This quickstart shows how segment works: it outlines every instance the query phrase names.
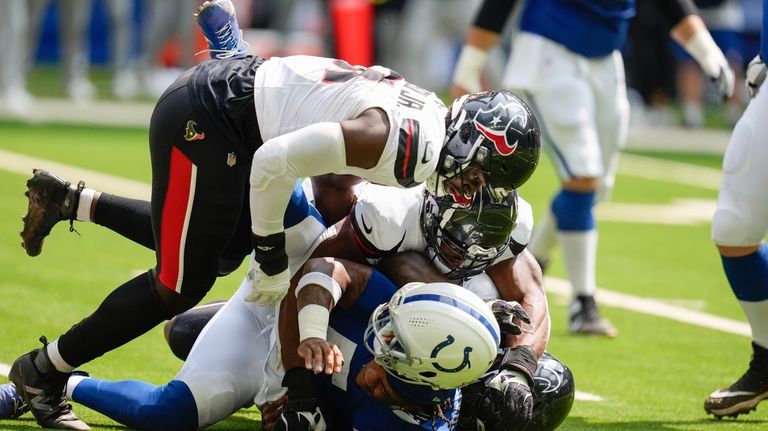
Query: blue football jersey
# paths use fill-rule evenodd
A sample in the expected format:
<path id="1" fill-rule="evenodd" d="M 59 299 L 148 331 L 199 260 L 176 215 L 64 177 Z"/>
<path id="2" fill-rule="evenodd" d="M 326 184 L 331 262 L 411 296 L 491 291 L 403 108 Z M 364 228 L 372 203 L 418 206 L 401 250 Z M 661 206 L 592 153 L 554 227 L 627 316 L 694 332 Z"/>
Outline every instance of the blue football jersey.
<path id="1" fill-rule="evenodd" d="M 528 0 L 521 14 L 520 25 L 521 30 L 537 34 L 562 44 L 575 53 L 588 57 L 600 57 L 609 55 L 624 44 L 626 38 L 630 20 L 635 14 L 635 0 Z"/>
<path id="2" fill-rule="evenodd" d="M 363 392 L 355 383 L 355 378 L 360 369 L 374 358 L 364 345 L 364 334 L 370 316 L 377 305 L 388 301 L 396 290 L 395 286 L 374 270 L 374 275 L 369 282 L 364 293 L 352 309 L 346 310 L 336 307 L 331 314 L 328 333 L 328 340 L 336 343 L 344 356 L 345 363 L 341 373 L 332 376 L 316 375 L 324 394 L 338 413 L 335 417 L 343 422 L 338 428 L 365 431 L 420 430 L 436 430 L 445 431 L 453 429 L 458 419 L 458 411 L 460 400 L 460 391 L 454 391 L 452 407 L 443 411 L 447 421 L 439 418 L 418 419 L 399 413 Z"/>

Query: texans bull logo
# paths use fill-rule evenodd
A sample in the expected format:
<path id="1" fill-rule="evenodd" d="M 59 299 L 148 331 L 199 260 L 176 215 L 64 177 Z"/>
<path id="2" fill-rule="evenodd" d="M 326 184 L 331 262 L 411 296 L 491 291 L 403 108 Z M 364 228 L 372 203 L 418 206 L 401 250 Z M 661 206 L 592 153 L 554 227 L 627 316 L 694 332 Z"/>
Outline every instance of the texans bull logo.
<path id="1" fill-rule="evenodd" d="M 503 156 L 508 156 L 512 154 L 516 151 L 518 144 L 518 139 L 511 145 L 509 144 L 506 131 L 514 122 L 519 129 L 525 129 L 527 120 L 526 110 L 518 103 L 513 101 L 506 104 L 499 103 L 490 110 L 478 110 L 473 121 L 475 126 L 485 137 L 493 142 L 498 152 Z"/>

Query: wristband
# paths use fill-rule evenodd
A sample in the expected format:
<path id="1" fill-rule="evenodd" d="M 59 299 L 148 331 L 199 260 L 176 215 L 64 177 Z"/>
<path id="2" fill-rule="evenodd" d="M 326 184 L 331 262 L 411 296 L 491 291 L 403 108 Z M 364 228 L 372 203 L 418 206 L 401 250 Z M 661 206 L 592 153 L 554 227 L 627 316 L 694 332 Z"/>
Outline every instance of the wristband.
<path id="1" fill-rule="evenodd" d="M 487 52 L 474 46 L 465 44 L 462 49 L 457 62 L 454 73 L 453 80 L 454 85 L 460 86 L 471 93 L 475 93 L 481 91 L 480 82 L 480 75 L 486 62 L 488 56 Z"/>
<path id="2" fill-rule="evenodd" d="M 298 313 L 299 340 L 301 342 L 308 338 L 319 338 L 326 341 L 330 311 L 325 307 L 315 304 L 309 304 L 300 309 Z"/>
<path id="3" fill-rule="evenodd" d="M 296 297 L 298 298 L 300 291 L 306 286 L 311 284 L 320 286 L 330 293 L 333 299 L 333 304 L 335 307 L 342 295 L 342 291 L 338 282 L 332 277 L 320 272 L 309 272 L 302 276 L 297 285 L 295 292 Z"/>

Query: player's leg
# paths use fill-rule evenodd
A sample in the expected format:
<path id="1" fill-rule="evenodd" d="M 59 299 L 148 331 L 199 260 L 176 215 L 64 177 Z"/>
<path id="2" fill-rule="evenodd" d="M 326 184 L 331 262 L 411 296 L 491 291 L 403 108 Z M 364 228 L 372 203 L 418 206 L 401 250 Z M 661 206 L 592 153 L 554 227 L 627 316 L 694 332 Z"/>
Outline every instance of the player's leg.
<path id="1" fill-rule="evenodd" d="M 561 188 L 553 198 L 550 208 L 557 241 L 560 245 L 569 279 L 573 287 L 573 299 L 569 312 L 569 330 L 578 333 L 587 333 L 613 336 L 617 332 L 598 312 L 594 297 L 596 287 L 595 274 L 598 235 L 593 211 L 599 179 L 603 174 L 600 141 L 595 120 L 597 106 L 594 93 L 589 81 L 593 62 L 588 62 L 559 45 L 547 40 L 533 36 L 527 36 L 517 41 L 514 49 L 519 49 L 523 43 L 536 46 L 537 64 L 547 64 L 547 67 L 537 67 L 537 83 L 528 85 L 530 102 L 537 115 L 544 139 L 544 146 L 555 166 L 561 179 Z M 551 225 L 546 224 L 536 228 L 529 248 L 535 252 L 547 251 L 551 245 Z M 538 255 L 537 260 L 544 261 L 548 256 Z"/>
<path id="2" fill-rule="evenodd" d="M 186 81 L 192 74 L 188 72 L 169 88 L 156 107 L 150 126 L 150 148 L 153 170 L 153 226 L 156 230 L 158 267 L 129 281 L 110 294 L 93 314 L 75 325 L 57 340 L 18 359 L 12 367 L 10 377 L 17 387 L 24 389 L 24 399 L 28 401 L 39 394 L 44 399 L 32 407 L 40 425 L 62 427 L 58 422 L 72 414 L 63 398 L 63 387 L 70 372 L 75 368 L 137 337 L 164 320 L 193 306 L 205 295 L 217 275 L 218 259 L 234 234 L 244 200 L 248 174 L 248 166 L 232 168 L 226 165 L 229 144 L 218 133 L 207 113 L 191 104 Z M 192 145 L 184 139 L 185 125 L 195 120 L 199 131 L 207 132 L 206 145 Z M 179 151 L 180 145 L 188 149 L 189 156 Z"/>
<path id="3" fill-rule="evenodd" d="M 149 430 L 196 429 L 216 423 L 241 408 L 251 405 L 258 391 L 268 384 L 264 366 L 272 348 L 270 340 L 274 319 L 274 307 L 260 307 L 242 300 L 250 292 L 250 283 L 245 279 L 239 290 L 227 303 L 193 309 L 203 311 L 197 315 L 199 323 L 207 323 L 200 334 L 185 333 L 196 341 L 182 369 L 172 381 L 165 385 L 158 386 L 136 380 L 113 382 L 90 378 L 71 377 L 67 389 L 69 398 L 130 427 Z M 181 334 L 171 334 L 170 340 L 187 345 L 192 340 L 182 340 Z M 280 389 L 280 379 L 271 383 L 271 387 Z"/>
<path id="4" fill-rule="evenodd" d="M 717 416 L 736 416 L 750 411 L 763 399 L 768 398 L 768 246 L 762 241 L 768 229 L 768 198 L 761 189 L 761 185 L 768 183 L 768 173 L 763 166 L 768 157 L 768 149 L 765 144 L 766 129 L 764 119 L 768 112 L 768 88 L 764 85 L 752 100 L 735 127 L 723 161 L 723 175 L 717 208 L 712 221 L 712 237 L 719 250 L 724 270 L 732 290 L 737 297 L 751 327 L 753 356 L 746 373 L 732 385 L 714 392 L 705 401 L 705 410 Z"/>

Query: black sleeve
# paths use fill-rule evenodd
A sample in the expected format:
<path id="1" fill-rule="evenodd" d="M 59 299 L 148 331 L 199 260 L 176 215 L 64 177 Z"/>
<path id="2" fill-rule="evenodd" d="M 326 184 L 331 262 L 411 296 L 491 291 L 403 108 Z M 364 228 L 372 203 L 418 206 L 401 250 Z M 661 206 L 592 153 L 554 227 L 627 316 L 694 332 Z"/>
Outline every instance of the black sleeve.
<path id="1" fill-rule="evenodd" d="M 501 33 L 504 26 L 517 0 L 485 0 L 481 6 L 474 22 L 474 26 L 497 33 Z"/>
<path id="2" fill-rule="evenodd" d="M 698 10 L 693 1 L 694 0 L 653 0 L 657 8 L 665 19 L 670 28 L 675 26 L 686 16 L 698 13 Z"/>

